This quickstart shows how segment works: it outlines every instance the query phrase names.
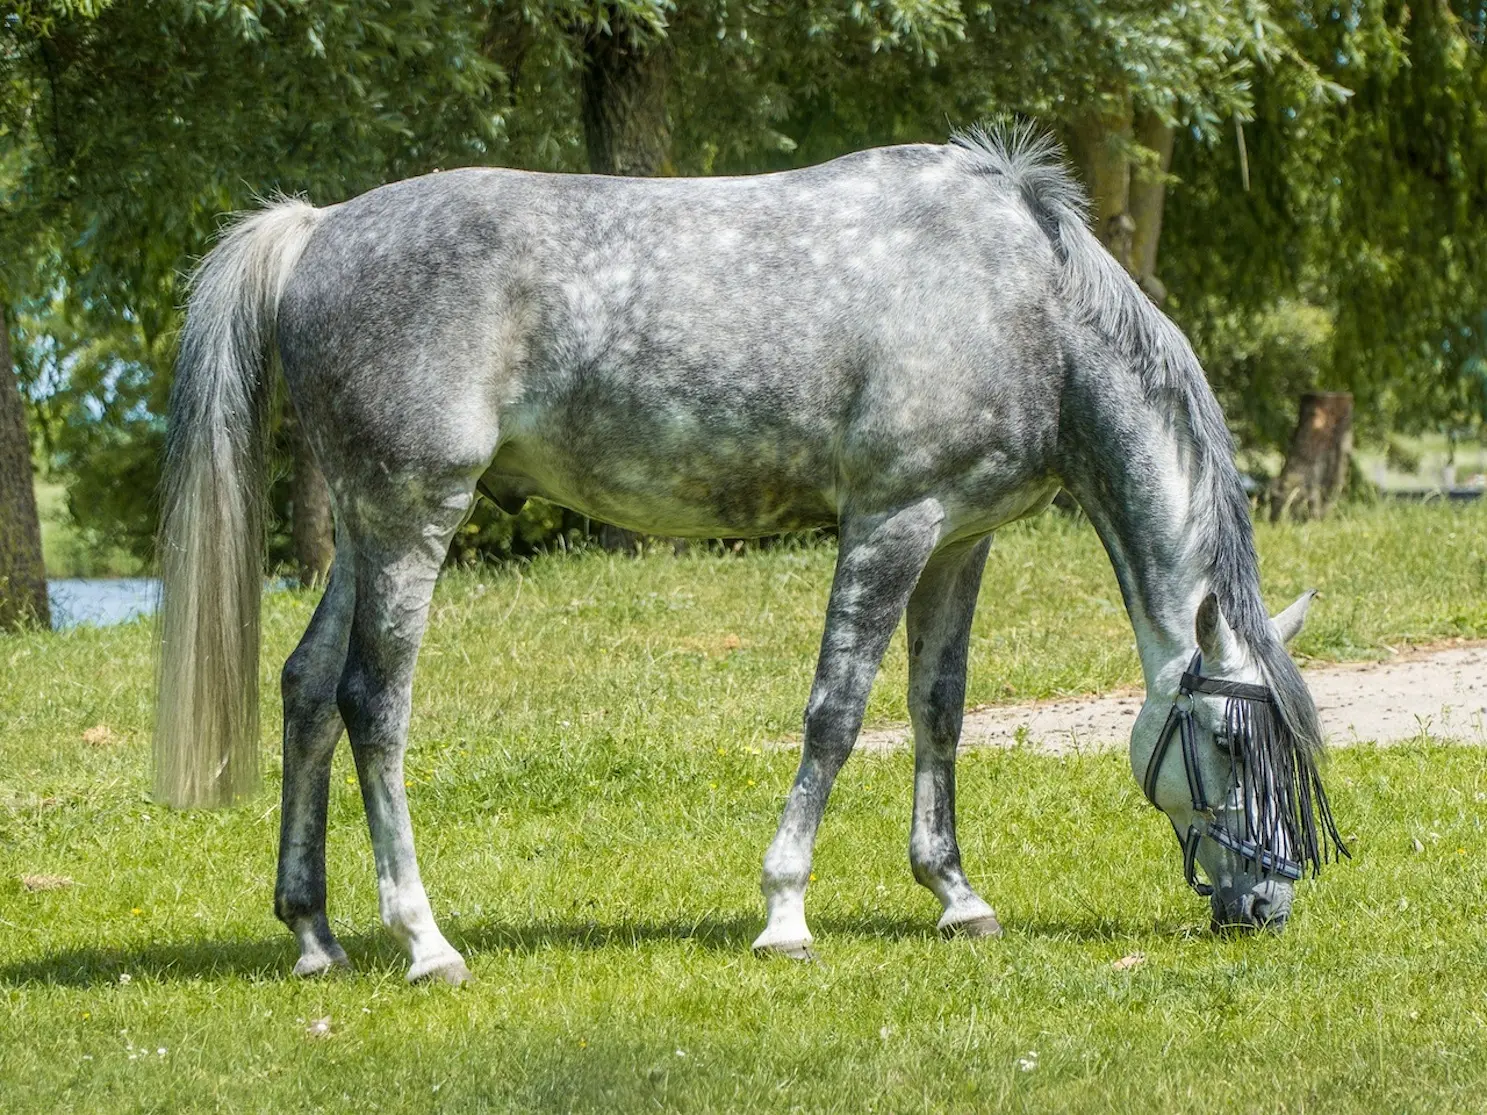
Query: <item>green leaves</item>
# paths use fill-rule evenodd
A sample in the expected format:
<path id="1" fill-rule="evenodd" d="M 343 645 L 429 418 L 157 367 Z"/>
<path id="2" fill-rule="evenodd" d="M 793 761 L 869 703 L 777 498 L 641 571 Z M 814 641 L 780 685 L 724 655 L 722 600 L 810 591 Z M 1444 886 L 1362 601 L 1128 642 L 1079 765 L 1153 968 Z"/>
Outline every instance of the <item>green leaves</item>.
<path id="1" fill-rule="evenodd" d="M 165 393 L 184 272 L 208 247 L 223 214 L 280 190 L 328 205 L 389 180 L 472 162 L 584 170 L 577 83 L 587 41 L 616 33 L 667 41 L 673 162 L 680 173 L 748 172 L 810 163 L 878 143 L 933 140 L 986 117 L 1021 113 L 1065 132 L 1089 117 L 1153 117 L 1178 132 L 1158 267 L 1170 310 L 1192 334 L 1244 437 L 1270 443 L 1289 420 L 1288 394 L 1302 384 L 1355 390 L 1360 426 L 1475 421 L 1477 381 L 1461 378 L 1482 351 L 1487 281 L 1487 7 L 1478 0 L 1305 0 L 1291 4 L 1221 0 L 1155 6 L 1143 0 L 520 0 L 134 0 L 13 0 L 0 20 L 0 295 L 23 311 L 24 338 L 82 352 L 109 350 L 152 422 Z M 94 414 L 87 356 L 64 359 L 52 387 L 81 423 L 116 424 L 107 437 L 146 437 L 110 409 Z M 1133 136 L 1118 135 L 1121 158 L 1155 165 Z"/>
<path id="2" fill-rule="evenodd" d="M 1333 319 L 1332 340 L 1316 354 L 1315 382 L 1354 391 L 1362 433 L 1458 422 L 1463 412 L 1461 339 L 1472 336 L 1487 296 L 1487 66 L 1479 31 L 1483 10 L 1469 5 L 1475 24 L 1439 0 L 1419 4 L 1298 5 L 1285 21 L 1291 49 L 1315 63 L 1309 80 L 1294 68 L 1258 74 L 1255 119 L 1245 130 L 1254 179 L 1249 192 L 1238 192 L 1236 154 L 1221 145 L 1180 147 L 1175 169 L 1186 185 L 1172 196 L 1165 246 L 1178 317 L 1202 338 L 1234 331 L 1238 312 L 1252 336 L 1281 299 L 1301 296 Z M 1203 351 L 1215 380 L 1238 396 L 1264 389 L 1240 363 L 1229 363 L 1223 348 Z"/>

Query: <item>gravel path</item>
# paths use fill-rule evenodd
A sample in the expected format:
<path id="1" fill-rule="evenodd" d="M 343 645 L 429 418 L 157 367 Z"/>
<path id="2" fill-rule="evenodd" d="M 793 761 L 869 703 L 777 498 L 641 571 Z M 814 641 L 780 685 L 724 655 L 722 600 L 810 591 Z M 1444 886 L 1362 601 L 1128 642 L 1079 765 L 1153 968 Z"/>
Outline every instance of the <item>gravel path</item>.
<path id="1" fill-rule="evenodd" d="M 1406 651 L 1388 661 L 1311 667 L 1303 671 L 1318 705 L 1330 743 L 1337 745 L 1370 742 L 1389 744 L 1414 739 L 1424 732 L 1433 737 L 1480 745 L 1487 744 L 1487 645 L 1465 644 Z M 1026 743 L 1057 754 L 1071 750 L 1125 747 L 1143 698 L 1138 689 L 1103 696 L 971 709 L 966 715 L 962 738 L 963 746 L 1012 746 L 1023 729 Z M 861 748 L 882 750 L 907 746 L 912 738 L 906 725 L 865 730 L 858 741 Z"/>

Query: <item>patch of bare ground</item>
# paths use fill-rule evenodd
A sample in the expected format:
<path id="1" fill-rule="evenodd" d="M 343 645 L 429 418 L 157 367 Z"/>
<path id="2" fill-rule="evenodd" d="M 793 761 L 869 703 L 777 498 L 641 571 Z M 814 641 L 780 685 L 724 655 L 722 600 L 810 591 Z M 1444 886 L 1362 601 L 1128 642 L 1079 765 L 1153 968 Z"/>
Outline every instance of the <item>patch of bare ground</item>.
<path id="1" fill-rule="evenodd" d="M 1385 648 L 1392 656 L 1384 661 L 1309 666 L 1303 671 L 1319 709 L 1330 744 L 1343 746 L 1359 743 L 1391 744 L 1428 737 L 1475 745 L 1487 744 L 1487 643 L 1460 641 L 1423 647 Z M 961 746 L 986 747 L 1030 746 L 1053 753 L 1125 747 L 1144 696 L 1138 688 L 1104 695 L 1000 706 L 979 706 L 966 712 Z M 910 745 L 912 735 L 906 724 L 863 730 L 857 746 L 865 750 L 887 750 Z"/>

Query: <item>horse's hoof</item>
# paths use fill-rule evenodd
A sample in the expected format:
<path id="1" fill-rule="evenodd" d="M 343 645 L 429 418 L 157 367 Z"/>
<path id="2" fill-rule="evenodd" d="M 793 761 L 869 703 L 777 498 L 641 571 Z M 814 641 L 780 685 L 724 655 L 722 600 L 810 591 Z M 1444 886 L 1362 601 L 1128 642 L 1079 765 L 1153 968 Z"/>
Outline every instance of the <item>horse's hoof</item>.
<path id="1" fill-rule="evenodd" d="M 326 974 L 338 969 L 350 969 L 350 963 L 345 953 L 338 946 L 332 951 L 315 952 L 302 954 L 294 966 L 293 972 L 296 977 L 312 977 Z"/>
<path id="2" fill-rule="evenodd" d="M 445 983 L 451 986 L 461 986 L 473 980 L 473 975 L 459 955 L 455 954 L 448 957 L 438 957 L 413 966 L 408 973 L 408 983 L 414 983 L 424 981 Z"/>
<path id="3" fill-rule="evenodd" d="M 971 939 L 1001 937 L 1003 929 L 995 915 L 989 913 L 984 915 L 976 916 L 964 921 L 946 923 L 942 922 L 939 927 L 941 934 L 948 939 L 952 938 Z"/>
<path id="4" fill-rule="evenodd" d="M 816 956 L 811 947 L 811 939 L 763 943 L 756 941 L 752 948 L 754 955 L 759 959 L 782 958 L 795 961 L 810 962 L 815 960 Z"/>

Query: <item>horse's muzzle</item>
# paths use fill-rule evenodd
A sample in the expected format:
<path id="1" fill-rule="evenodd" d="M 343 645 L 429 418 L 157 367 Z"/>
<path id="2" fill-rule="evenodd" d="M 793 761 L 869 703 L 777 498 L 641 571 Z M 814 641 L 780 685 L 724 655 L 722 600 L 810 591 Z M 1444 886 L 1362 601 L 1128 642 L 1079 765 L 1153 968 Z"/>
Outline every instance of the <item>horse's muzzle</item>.
<path id="1" fill-rule="evenodd" d="M 1212 926 L 1215 931 L 1237 930 L 1241 931 L 1266 930 L 1277 932 L 1283 929 L 1290 912 L 1294 888 L 1289 881 L 1275 878 L 1266 878 L 1253 883 L 1243 882 L 1233 886 L 1218 886 L 1211 898 Z"/>

